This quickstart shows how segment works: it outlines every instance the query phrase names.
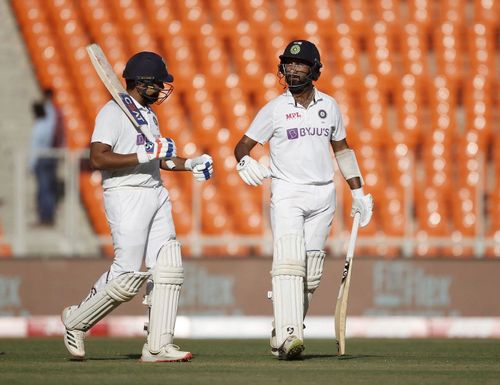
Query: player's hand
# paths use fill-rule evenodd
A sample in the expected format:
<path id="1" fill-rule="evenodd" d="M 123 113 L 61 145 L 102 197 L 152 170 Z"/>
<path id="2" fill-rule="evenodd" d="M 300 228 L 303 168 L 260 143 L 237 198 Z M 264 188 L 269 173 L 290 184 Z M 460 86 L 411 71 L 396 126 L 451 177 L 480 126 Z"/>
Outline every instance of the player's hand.
<path id="1" fill-rule="evenodd" d="M 351 213 L 351 217 L 354 217 L 355 213 L 358 212 L 360 213 L 360 226 L 365 227 L 370 221 L 372 216 L 373 206 L 373 199 L 371 194 L 361 195 L 353 193 L 353 199 Z"/>
<path id="2" fill-rule="evenodd" d="M 237 170 L 241 178 L 245 183 L 249 185 L 254 186 L 262 185 L 262 181 L 266 178 L 269 178 L 271 175 L 269 168 L 261 164 L 254 159 L 248 155 L 245 155 L 240 161 L 237 165 Z"/>
<path id="3" fill-rule="evenodd" d="M 161 137 L 156 139 L 155 142 L 146 141 L 146 144 L 139 146 L 137 153 L 139 163 L 147 163 L 155 159 L 171 158 L 176 156 L 176 149 L 175 142 L 170 138 L 165 138 Z"/>
<path id="4" fill-rule="evenodd" d="M 213 161 L 211 157 L 207 154 L 203 154 L 202 156 L 196 157 L 192 159 L 187 159 L 185 163 L 185 167 L 187 170 L 191 170 L 194 178 L 199 181 L 203 181 L 207 180 L 211 178 L 213 173 Z"/>

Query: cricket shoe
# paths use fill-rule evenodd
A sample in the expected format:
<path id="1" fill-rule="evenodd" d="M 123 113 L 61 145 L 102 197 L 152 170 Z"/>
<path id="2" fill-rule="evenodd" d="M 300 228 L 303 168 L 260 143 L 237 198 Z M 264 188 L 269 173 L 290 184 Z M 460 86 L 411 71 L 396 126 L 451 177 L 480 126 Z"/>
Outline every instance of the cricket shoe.
<path id="1" fill-rule="evenodd" d="M 84 345 L 85 333 L 84 331 L 76 330 L 70 330 L 66 328 L 65 334 L 64 335 L 64 343 L 68 351 L 74 359 L 84 359 L 85 355 L 85 349 Z M 78 306 L 74 305 L 65 308 L 62 313 L 61 318 L 62 321 L 65 326 L 66 327 L 65 321 L 69 315 Z"/>
<path id="2" fill-rule="evenodd" d="M 179 346 L 172 344 L 168 344 L 162 347 L 159 353 L 154 353 L 150 352 L 147 342 L 143 345 L 141 360 L 143 362 L 184 362 L 189 361 L 192 357 L 191 352 L 181 351 Z"/>
<path id="3" fill-rule="evenodd" d="M 280 356 L 278 342 L 277 344 L 276 331 L 274 325 L 274 320 L 272 323 L 273 328 L 272 330 L 270 339 L 271 353 L 273 356 L 278 357 Z M 304 330 L 306 327 L 304 324 L 303 326 Z"/>
<path id="4" fill-rule="evenodd" d="M 283 360 L 289 360 L 298 359 L 301 355 L 305 348 L 303 341 L 296 336 L 292 335 L 292 336 L 287 337 L 281 346 L 278 350 L 279 354 L 279 358 Z"/>

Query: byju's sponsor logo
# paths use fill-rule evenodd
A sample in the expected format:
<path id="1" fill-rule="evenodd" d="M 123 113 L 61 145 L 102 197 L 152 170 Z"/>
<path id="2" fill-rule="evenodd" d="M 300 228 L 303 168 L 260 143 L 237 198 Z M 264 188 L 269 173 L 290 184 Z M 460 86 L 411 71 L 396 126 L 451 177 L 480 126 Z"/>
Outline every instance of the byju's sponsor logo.
<path id="1" fill-rule="evenodd" d="M 299 137 L 298 132 L 298 128 L 287 129 L 287 136 L 289 140 L 293 140 L 298 138 Z"/>
<path id="2" fill-rule="evenodd" d="M 144 145 L 146 143 L 146 139 L 144 135 L 139 133 L 140 134 L 137 134 L 136 144 L 139 145 Z"/>
<path id="3" fill-rule="evenodd" d="M 287 138 L 290 140 L 294 140 L 300 138 L 298 137 L 311 136 L 323 136 L 328 137 L 330 134 L 330 128 L 307 127 L 302 127 L 304 128 L 296 128 L 288 129 L 287 132 Z"/>

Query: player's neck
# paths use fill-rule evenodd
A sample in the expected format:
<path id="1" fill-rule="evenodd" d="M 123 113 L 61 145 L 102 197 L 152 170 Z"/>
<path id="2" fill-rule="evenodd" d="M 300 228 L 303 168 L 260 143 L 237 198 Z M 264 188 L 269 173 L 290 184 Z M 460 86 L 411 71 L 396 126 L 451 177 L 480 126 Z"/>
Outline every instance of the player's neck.
<path id="1" fill-rule="evenodd" d="M 137 90 L 138 89 L 134 88 L 132 89 L 127 89 L 127 91 L 131 97 L 132 96 L 141 106 L 145 107 L 149 106 L 148 105 L 147 101 L 143 98 Z"/>
<path id="2" fill-rule="evenodd" d="M 307 109 L 314 97 L 314 87 L 311 85 L 299 92 L 291 92 L 296 104 L 300 104 L 301 105 L 305 108 Z"/>

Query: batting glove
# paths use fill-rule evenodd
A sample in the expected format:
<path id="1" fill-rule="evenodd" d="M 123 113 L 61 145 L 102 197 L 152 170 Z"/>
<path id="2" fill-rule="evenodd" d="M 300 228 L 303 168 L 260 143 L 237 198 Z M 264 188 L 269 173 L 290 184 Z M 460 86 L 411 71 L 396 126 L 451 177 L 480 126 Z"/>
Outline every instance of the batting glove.
<path id="1" fill-rule="evenodd" d="M 192 159 L 187 159 L 185 162 L 185 169 L 192 171 L 193 176 L 196 180 L 200 181 L 204 181 L 210 179 L 213 173 L 213 160 L 208 154 L 204 154 L 200 156 Z"/>
<path id="2" fill-rule="evenodd" d="M 271 175 L 269 168 L 261 164 L 254 159 L 248 155 L 245 155 L 240 161 L 237 165 L 237 170 L 242 180 L 248 185 L 255 186 L 262 185 L 262 182 L 265 178 L 269 178 Z"/>
<path id="3" fill-rule="evenodd" d="M 352 205 L 351 213 L 351 217 L 354 217 L 355 213 L 358 212 L 360 213 L 360 226 L 365 227 L 370 221 L 372 216 L 373 206 L 373 199 L 371 194 L 364 194 L 362 188 L 351 190 L 353 200 Z"/>
<path id="4" fill-rule="evenodd" d="M 139 146 L 137 153 L 139 163 L 147 163 L 153 160 L 158 159 L 167 158 L 171 158 L 176 156 L 176 149 L 175 142 L 170 138 L 158 138 L 153 142 L 147 141 L 146 144 Z"/>

